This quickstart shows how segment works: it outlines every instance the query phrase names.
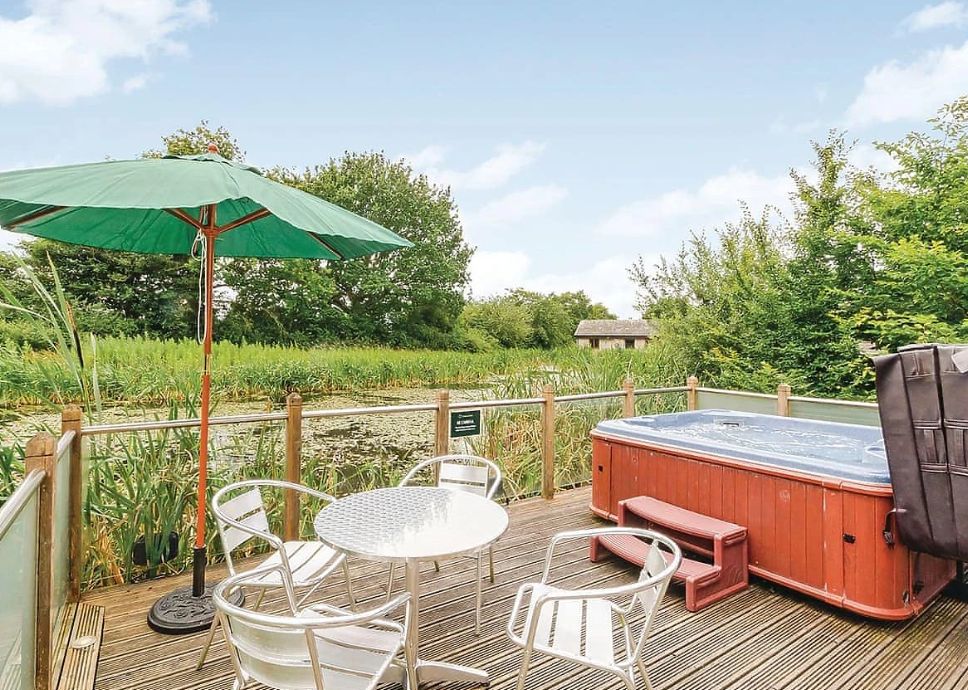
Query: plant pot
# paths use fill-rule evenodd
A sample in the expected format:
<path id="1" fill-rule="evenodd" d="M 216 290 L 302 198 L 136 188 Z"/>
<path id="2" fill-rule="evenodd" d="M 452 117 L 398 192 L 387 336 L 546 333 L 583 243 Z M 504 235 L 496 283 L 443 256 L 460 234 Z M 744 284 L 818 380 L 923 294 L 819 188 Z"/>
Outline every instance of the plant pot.
<path id="1" fill-rule="evenodd" d="M 132 548 L 132 560 L 135 565 L 142 566 L 147 566 L 148 562 L 145 536 L 141 535 L 135 541 Z M 171 531 L 168 536 L 166 547 L 162 553 L 161 563 L 163 563 L 176 558 L 179 552 L 179 545 L 180 539 L 177 532 Z M 156 551 L 161 547 L 163 538 L 160 534 L 156 536 Z"/>

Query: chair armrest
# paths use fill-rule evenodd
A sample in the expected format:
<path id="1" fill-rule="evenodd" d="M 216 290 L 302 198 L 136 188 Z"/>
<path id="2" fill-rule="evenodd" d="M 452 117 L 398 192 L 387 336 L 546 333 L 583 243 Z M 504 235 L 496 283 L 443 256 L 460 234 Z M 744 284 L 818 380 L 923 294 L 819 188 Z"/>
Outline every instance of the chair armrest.
<path id="1" fill-rule="evenodd" d="M 519 638 L 514 630 L 519 618 L 524 600 L 525 595 L 529 592 L 533 592 L 536 583 L 525 583 L 519 587 L 512 605 L 511 611 L 506 628 L 508 636 L 513 639 Z M 540 604 L 535 603 L 533 607 L 536 612 Z M 524 632 L 527 636 L 530 632 L 526 630 Z"/>
<path id="2" fill-rule="evenodd" d="M 612 526 L 562 532 L 554 535 L 551 539 L 547 550 L 541 582 L 546 583 L 549 576 L 555 549 L 559 543 L 581 539 L 590 539 L 598 536 L 621 535 L 628 535 L 650 539 L 654 543 L 658 542 L 668 547 L 674 557 L 675 567 L 672 572 L 677 569 L 682 556 L 679 547 L 670 539 L 654 531 L 636 527 L 630 527 Z"/>
<path id="3" fill-rule="evenodd" d="M 302 484 L 281 480 L 264 480 L 266 484 L 271 482 L 271 485 L 309 495 L 328 502 L 333 502 L 337 499 L 326 493 Z"/>
<path id="4" fill-rule="evenodd" d="M 316 613 L 328 613 L 332 615 L 318 618 L 307 616 L 300 617 L 306 627 L 328 627 L 350 625 L 356 625 L 373 622 L 383 622 L 387 615 L 401 607 L 406 607 L 406 615 L 409 619 L 410 599 L 409 593 L 402 593 L 391 600 L 375 608 L 360 612 L 347 613 L 345 610 L 325 604 L 315 604 L 303 610 Z"/>

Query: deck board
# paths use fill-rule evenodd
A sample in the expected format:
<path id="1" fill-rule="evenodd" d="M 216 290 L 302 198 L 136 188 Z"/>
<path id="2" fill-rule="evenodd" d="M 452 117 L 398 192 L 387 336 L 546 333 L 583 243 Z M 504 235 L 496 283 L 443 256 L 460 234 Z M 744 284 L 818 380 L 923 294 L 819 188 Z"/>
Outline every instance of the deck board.
<path id="1" fill-rule="evenodd" d="M 968 603 L 943 597 L 916 620 L 905 623 L 875 623 L 756 580 L 750 589 L 694 614 L 684 610 L 682 589 L 674 584 L 660 610 L 645 653 L 654 687 L 690 690 L 754 690 L 854 688 L 869 690 L 962 688 L 968 679 Z M 422 575 L 421 622 L 421 654 L 427 658 L 481 666 L 490 672 L 492 689 L 514 688 L 520 653 L 507 641 L 503 627 L 518 585 L 539 577 L 548 537 L 558 531 L 603 524 L 588 511 L 589 488 L 563 492 L 550 503 L 538 498 L 510 505 L 511 528 L 495 550 L 496 582 L 485 581 L 482 636 L 473 635 L 473 563 L 469 558 L 443 562 L 439 574 L 427 563 Z M 189 581 L 185 575 L 140 584 L 102 589 L 87 595 L 84 602 L 104 607 L 104 632 L 94 689 L 100 690 L 225 690 L 232 686 L 231 668 L 222 642 L 217 641 L 203 670 L 194 670 L 204 635 L 165 636 L 152 632 L 145 623 L 146 611 L 158 596 Z M 631 567 L 613 558 L 590 564 L 584 544 L 563 548 L 553 571 L 554 579 L 566 587 L 627 583 L 636 575 Z M 538 657 L 530 672 L 526 690 L 593 690 L 621 687 L 609 676 L 563 662 Z M 382 598 L 387 566 L 351 560 L 358 597 L 364 601 Z M 337 577 L 320 590 L 320 598 L 345 604 L 341 580 Z M 264 605 L 265 611 L 280 607 L 281 599 L 270 596 Z M 209 579 L 225 576 L 223 567 L 212 567 Z M 396 588 L 402 587 L 402 572 L 398 574 Z"/>

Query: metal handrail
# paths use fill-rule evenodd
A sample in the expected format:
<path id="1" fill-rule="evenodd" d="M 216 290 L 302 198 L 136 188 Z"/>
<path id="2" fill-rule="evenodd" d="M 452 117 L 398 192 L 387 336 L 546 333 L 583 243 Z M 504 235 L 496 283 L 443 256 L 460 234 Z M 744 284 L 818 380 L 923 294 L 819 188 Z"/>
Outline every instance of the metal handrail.
<path id="1" fill-rule="evenodd" d="M 22 481 L 19 487 L 14 491 L 0 508 L 0 539 L 3 538 L 29 500 L 36 492 L 45 478 L 47 472 L 37 469 L 30 472 Z"/>
<path id="2" fill-rule="evenodd" d="M 516 399 L 497 399 L 474 401 L 464 401 L 452 403 L 448 406 L 451 410 L 488 408 L 499 407 L 505 407 L 540 404 L 544 402 L 544 398 L 518 398 Z"/>
<path id="3" fill-rule="evenodd" d="M 676 386 L 674 387 L 651 388 L 635 389 L 633 390 L 635 396 L 680 392 L 687 392 L 690 388 L 686 386 Z"/>
<path id="4" fill-rule="evenodd" d="M 89 436 L 130 432 L 163 430 L 196 427 L 200 425 L 200 418 L 191 418 L 95 425 L 83 427 L 80 432 L 82 436 Z M 301 414 L 301 419 L 312 419 L 375 414 L 394 414 L 437 411 L 438 407 L 435 403 L 411 404 L 331 409 L 304 410 Z M 449 403 L 449 410 L 459 410 L 538 405 L 543 404 L 546 400 L 541 397 L 524 398 L 472 400 Z M 280 422 L 287 419 L 287 412 L 268 412 L 214 417 L 209 420 L 212 426 L 247 423 Z M 555 396 L 554 403 L 566 403 L 627 396 L 625 389 L 590 393 Z M 876 409 L 876 403 L 795 396 L 789 396 L 791 402 L 813 402 L 868 409 Z M 777 395 L 773 394 L 702 387 L 695 387 L 697 393 L 708 393 L 760 399 L 777 400 Z M 687 386 L 633 389 L 634 396 L 682 393 L 693 389 Z M 58 445 L 58 453 L 69 444 L 67 432 Z"/>
<path id="5" fill-rule="evenodd" d="M 69 430 L 61 435 L 57 443 L 54 455 L 55 463 L 59 462 L 62 457 L 69 452 L 75 437 L 75 430 Z"/>
<path id="6" fill-rule="evenodd" d="M 791 396 L 787 399 L 792 402 L 820 403 L 867 409 L 877 409 L 879 404 L 872 402 L 843 400 L 837 399 L 817 398 L 802 396 Z"/>
<path id="7" fill-rule="evenodd" d="M 701 387 L 697 387 L 695 390 L 701 393 L 711 393 L 722 394 L 740 397 L 745 397 L 775 400 L 779 397 L 775 394 L 761 393 L 749 391 L 738 391 L 723 389 Z M 818 401 L 823 399 L 814 399 Z"/>
<path id="8" fill-rule="evenodd" d="M 358 415 L 403 413 L 410 412 L 433 411 L 437 409 L 437 404 L 412 404 L 410 405 L 382 406 L 347 408 L 309 410 L 302 412 L 301 417 L 307 419 L 343 416 Z"/>
<path id="9" fill-rule="evenodd" d="M 81 436 L 88 436 L 129 432 L 162 430 L 195 427 L 200 426 L 201 418 L 194 417 L 181 419 L 133 422 L 116 424 L 95 425 L 81 428 Z M 284 412 L 276 413 L 261 413 L 215 417 L 208 419 L 211 426 L 220 425 L 274 421 L 285 421 L 288 415 Z"/>

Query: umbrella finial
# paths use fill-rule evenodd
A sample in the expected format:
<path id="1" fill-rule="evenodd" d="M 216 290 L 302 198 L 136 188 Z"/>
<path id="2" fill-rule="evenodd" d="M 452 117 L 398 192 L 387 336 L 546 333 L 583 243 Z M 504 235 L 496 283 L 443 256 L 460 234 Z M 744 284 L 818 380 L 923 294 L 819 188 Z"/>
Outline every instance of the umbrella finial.
<path id="1" fill-rule="evenodd" d="M 209 143 L 207 148 L 209 153 L 218 154 L 219 150 L 218 146 L 214 143 Z"/>

